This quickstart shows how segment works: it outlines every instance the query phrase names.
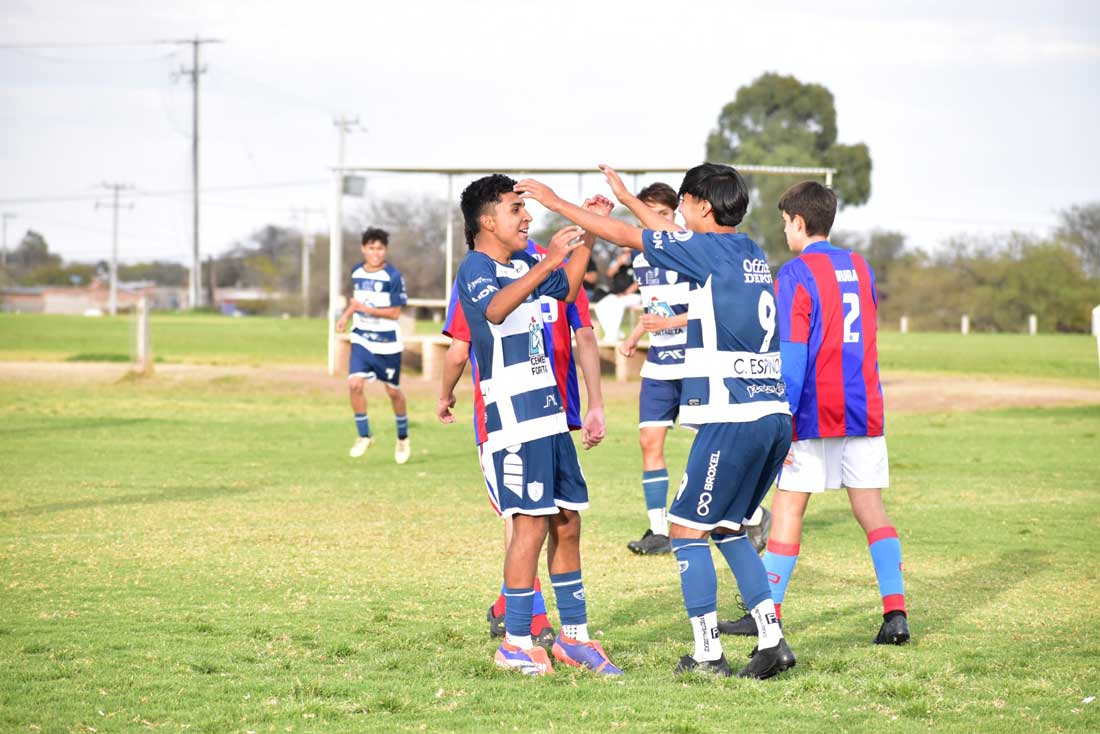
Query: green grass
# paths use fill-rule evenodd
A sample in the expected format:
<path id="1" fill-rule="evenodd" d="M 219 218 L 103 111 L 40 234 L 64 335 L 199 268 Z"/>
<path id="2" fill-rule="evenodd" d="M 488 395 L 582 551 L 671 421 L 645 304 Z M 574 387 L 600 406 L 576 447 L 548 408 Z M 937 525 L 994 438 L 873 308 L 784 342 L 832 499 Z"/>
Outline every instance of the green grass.
<path id="1" fill-rule="evenodd" d="M 533 681 L 494 669 L 483 614 L 500 583 L 501 529 L 487 507 L 468 425 L 468 392 L 459 425 L 444 427 L 429 418 L 434 401 L 428 389 L 410 395 L 414 459 L 403 468 L 392 464 L 393 427 L 379 390 L 369 392 L 378 443 L 363 461 L 346 458 L 352 427 L 339 382 L 307 388 L 253 381 L 155 378 L 114 383 L 60 384 L 10 380 L 0 385 L 0 661 L 0 731 L 87 732 L 625 731 L 690 733 L 729 730 L 813 732 L 1055 732 L 1100 730 L 1100 703 L 1081 702 L 1100 693 L 1098 613 L 1100 407 L 890 416 L 893 484 L 887 502 L 903 540 L 914 644 L 886 650 L 869 644 L 881 617 L 866 543 L 839 493 L 815 498 L 808 513 L 802 556 L 784 607 L 788 635 L 799 658 L 798 668 L 773 681 L 674 679 L 670 669 L 691 644 L 672 560 L 634 557 L 623 546 L 644 528 L 633 406 L 624 399 L 608 405 L 610 437 L 583 459 L 594 502 L 585 519 L 584 555 L 591 624 L 628 676 L 612 682 L 567 669 Z M 678 430 L 670 436 L 669 463 L 674 475 L 682 468 L 690 436 Z M 737 616 L 732 579 L 720 575 L 722 613 Z M 744 660 L 752 640 L 726 640 L 730 660 Z"/>
<path id="2" fill-rule="evenodd" d="M 883 370 L 990 374 L 996 376 L 1100 381 L 1095 339 L 1086 335 L 1047 335 L 987 334 L 915 333 L 881 332 L 880 337 L 880 363 Z M 325 364 L 327 345 L 323 320 L 287 319 L 256 317 L 236 319 L 212 315 L 155 314 L 152 318 L 153 351 L 159 362 L 185 362 L 215 364 Z M 118 361 L 130 358 L 130 320 L 128 316 L 92 318 L 48 315 L 0 314 L 0 360 L 45 360 Z M 417 334 L 439 334 L 440 324 L 422 320 L 415 325 Z"/>

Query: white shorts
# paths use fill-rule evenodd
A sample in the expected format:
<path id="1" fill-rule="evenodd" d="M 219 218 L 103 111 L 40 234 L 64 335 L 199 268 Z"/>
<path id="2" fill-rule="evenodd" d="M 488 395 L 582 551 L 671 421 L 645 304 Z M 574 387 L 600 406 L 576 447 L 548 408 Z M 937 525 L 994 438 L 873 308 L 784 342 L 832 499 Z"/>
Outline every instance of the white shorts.
<path id="1" fill-rule="evenodd" d="M 790 451 L 780 471 L 777 483 L 779 489 L 798 492 L 817 493 L 829 489 L 845 488 L 854 489 L 880 489 L 889 486 L 889 471 L 887 445 L 884 436 L 869 437 L 859 436 L 799 440 L 792 443 Z"/>

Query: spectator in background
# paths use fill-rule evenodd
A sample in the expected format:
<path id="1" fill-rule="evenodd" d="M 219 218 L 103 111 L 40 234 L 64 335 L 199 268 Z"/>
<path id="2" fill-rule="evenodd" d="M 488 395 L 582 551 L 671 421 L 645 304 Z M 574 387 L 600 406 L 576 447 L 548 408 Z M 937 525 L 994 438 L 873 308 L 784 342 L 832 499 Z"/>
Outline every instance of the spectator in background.
<path id="1" fill-rule="evenodd" d="M 619 341 L 621 337 L 620 328 L 624 312 L 628 307 L 640 304 L 639 286 L 634 278 L 632 250 L 624 248 L 611 263 L 607 271 L 607 276 L 610 283 L 610 294 L 598 301 L 595 305 L 596 314 L 606 340 Z"/>

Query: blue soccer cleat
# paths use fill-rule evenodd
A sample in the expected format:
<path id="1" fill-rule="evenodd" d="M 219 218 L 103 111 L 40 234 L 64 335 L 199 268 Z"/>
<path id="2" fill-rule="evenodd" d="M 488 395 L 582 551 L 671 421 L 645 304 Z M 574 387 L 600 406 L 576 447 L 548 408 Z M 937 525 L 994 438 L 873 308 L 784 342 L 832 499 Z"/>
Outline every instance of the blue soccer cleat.
<path id="1" fill-rule="evenodd" d="M 516 670 L 526 675 L 545 675 L 553 672 L 552 665 L 545 650 L 540 647 L 534 647 L 526 650 L 503 641 L 494 656 L 494 661 L 499 667 Z"/>
<path id="2" fill-rule="evenodd" d="M 611 663 L 599 642 L 594 641 L 582 642 L 559 634 L 552 648 L 553 655 L 559 661 L 571 666 L 584 667 L 604 675 L 623 675 L 623 671 Z"/>

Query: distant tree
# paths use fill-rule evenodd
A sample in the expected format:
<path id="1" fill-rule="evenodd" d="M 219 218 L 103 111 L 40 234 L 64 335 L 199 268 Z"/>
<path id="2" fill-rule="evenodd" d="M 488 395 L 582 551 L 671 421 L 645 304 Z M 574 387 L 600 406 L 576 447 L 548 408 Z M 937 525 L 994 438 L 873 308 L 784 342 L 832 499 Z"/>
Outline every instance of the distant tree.
<path id="1" fill-rule="evenodd" d="M 1092 277 L 1100 277 L 1100 202 L 1093 202 L 1081 205 L 1074 205 L 1060 213 L 1061 223 L 1055 235 L 1074 249 L 1080 258 L 1088 275 Z"/>
<path id="2" fill-rule="evenodd" d="M 802 83 L 793 76 L 766 73 L 749 85 L 739 89 L 734 100 L 723 107 L 716 126 L 706 141 L 706 159 L 714 162 L 790 166 L 836 167 L 838 171 L 834 186 L 842 207 L 865 203 L 871 195 L 871 160 L 868 147 L 862 143 L 847 145 L 837 143 L 836 112 L 833 95 L 823 85 Z M 746 176 L 753 193 L 751 210 L 741 228 L 764 247 L 774 265 L 792 257 L 785 245 L 781 217 L 775 206 L 783 190 L 804 177 L 768 176 Z"/>
<path id="3" fill-rule="evenodd" d="M 48 243 L 43 235 L 33 230 L 28 230 L 21 239 L 18 246 L 9 256 L 9 266 L 17 272 L 26 272 L 39 267 L 48 266 L 60 267 L 62 260 L 61 256 L 50 253 Z"/>

